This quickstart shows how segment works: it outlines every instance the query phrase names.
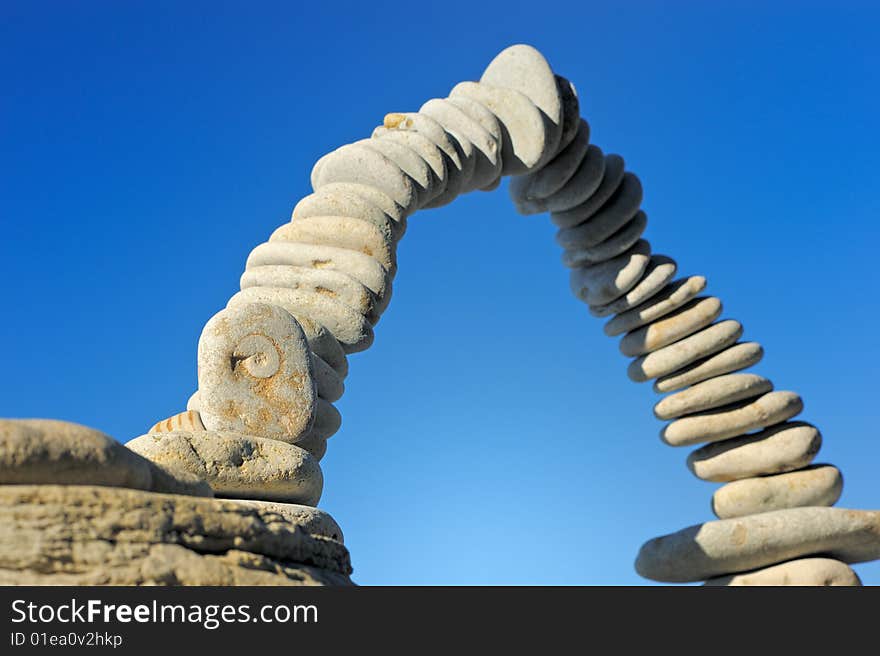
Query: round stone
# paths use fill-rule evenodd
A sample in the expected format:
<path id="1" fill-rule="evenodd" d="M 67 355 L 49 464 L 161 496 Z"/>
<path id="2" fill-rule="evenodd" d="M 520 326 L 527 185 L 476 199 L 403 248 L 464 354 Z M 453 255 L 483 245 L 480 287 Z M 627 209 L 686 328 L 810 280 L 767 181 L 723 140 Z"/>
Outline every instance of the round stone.
<path id="1" fill-rule="evenodd" d="M 461 165 L 458 175 L 458 193 L 464 193 L 474 189 L 474 179 L 480 154 L 484 157 L 490 157 L 492 152 L 491 135 L 476 121 L 447 99 L 430 99 L 420 107 L 418 115 L 437 123 L 449 137 L 457 152 Z M 500 154 L 495 152 L 494 159 L 500 159 Z M 486 151 L 480 150 L 481 145 Z M 494 148 L 498 149 L 497 143 Z"/>
<path id="2" fill-rule="evenodd" d="M 585 247 L 573 250 L 568 250 L 563 252 L 562 260 L 564 265 L 569 268 L 600 263 L 608 260 L 621 254 L 630 248 L 639 240 L 647 226 L 647 216 L 641 209 L 633 219 L 616 233 L 595 247 Z"/>
<path id="3" fill-rule="evenodd" d="M 545 57 L 535 47 L 525 44 L 516 44 L 506 48 L 496 55 L 483 72 L 480 81 L 494 86 L 514 89 L 524 94 L 549 118 L 557 125 L 561 125 L 563 116 L 562 100 L 557 79 Z"/>
<path id="4" fill-rule="evenodd" d="M 854 571 L 847 565 L 837 560 L 826 558 L 804 558 L 744 573 L 713 578 L 705 582 L 705 586 L 826 586 L 862 586 L 861 581 Z"/>
<path id="5" fill-rule="evenodd" d="M 492 132 L 471 115 L 474 111 L 471 105 L 476 103 L 465 98 L 457 104 L 450 99 L 434 99 L 427 102 L 420 108 L 420 114 L 433 118 L 440 124 L 460 143 L 463 154 L 471 161 L 466 177 L 462 177 L 460 193 L 470 191 L 499 177 L 501 168 L 501 160 L 498 141 Z M 470 113 L 462 108 L 466 104 L 471 109 Z"/>
<path id="6" fill-rule="evenodd" d="M 315 422 L 308 434 L 317 435 L 326 440 L 337 432 L 341 427 L 342 420 L 341 415 L 334 405 L 320 398 L 317 401 Z"/>
<path id="7" fill-rule="evenodd" d="M 464 114 L 475 121 L 490 135 L 491 139 L 483 145 L 484 141 L 475 142 L 476 152 L 476 163 L 470 186 L 477 189 L 490 190 L 500 182 L 502 168 L 501 149 L 503 138 L 503 133 L 497 118 L 483 105 L 469 98 L 458 96 L 447 98 L 448 102 L 462 110 Z"/>
<path id="8" fill-rule="evenodd" d="M 577 227 L 586 221 L 602 208 L 617 191 L 623 182 L 623 176 L 625 172 L 625 165 L 623 159 L 620 155 L 605 155 L 605 173 L 602 177 L 602 182 L 592 196 L 579 205 L 563 212 L 554 212 L 550 214 L 550 219 L 558 228 L 565 229 Z"/>
<path id="9" fill-rule="evenodd" d="M 485 192 L 489 192 L 493 191 L 499 187 L 501 183 L 501 178 L 500 176 L 494 180 L 494 181 L 487 185 L 479 188 L 480 190 Z"/>
<path id="10" fill-rule="evenodd" d="M 623 181 L 625 170 L 625 162 L 621 156 L 614 154 L 608 154 L 606 158 L 604 173 L 601 184 L 591 197 L 578 206 L 562 212 L 551 212 L 551 220 L 558 228 L 567 229 L 576 227 L 588 220 L 612 198 L 620 187 Z"/>
<path id="11" fill-rule="evenodd" d="M 370 185 L 355 183 L 342 183 L 330 183 L 322 186 L 319 190 L 314 191 L 316 195 L 328 194 L 333 197 L 352 194 L 359 197 L 364 201 L 379 208 L 393 220 L 399 227 L 401 236 L 405 231 L 407 223 L 407 211 L 397 203 L 387 194 L 380 189 Z M 320 215 L 340 215 L 347 216 L 348 214 L 344 212 L 321 212 Z M 358 218 L 366 218 L 358 213 Z M 293 213 L 296 214 L 296 208 Z"/>
<path id="12" fill-rule="evenodd" d="M 591 305 L 608 304 L 630 291 L 641 279 L 650 259 L 650 244 L 641 239 L 626 253 L 603 263 L 575 269 L 570 273 L 570 283 L 572 291 L 577 298 Z"/>
<path id="13" fill-rule="evenodd" d="M 577 132 L 571 143 L 543 168 L 531 174 L 515 177 L 510 181 L 509 192 L 512 199 L 520 212 L 525 214 L 538 213 L 544 211 L 535 207 L 535 212 L 523 210 L 532 208 L 519 207 L 526 202 L 544 200 L 559 191 L 574 175 L 587 153 L 589 142 L 590 131 L 588 123 L 584 120 L 580 120 Z"/>
<path id="14" fill-rule="evenodd" d="M 251 304 L 266 304 L 283 308 L 294 317 L 307 316 L 325 326 L 338 341 L 346 354 L 363 351 L 371 346 L 374 338 L 373 327 L 366 317 L 344 303 L 324 293 L 277 287 L 248 287 L 235 294 L 228 302 L 228 308 L 237 308 Z"/>
<path id="15" fill-rule="evenodd" d="M 624 174 L 622 183 L 608 202 L 586 221 L 574 227 L 558 230 L 556 237 L 557 243 L 562 247 L 569 250 L 585 247 L 594 247 L 610 237 L 627 223 L 633 219 L 639 210 L 643 195 L 641 183 L 634 174 L 628 172 Z"/>
<path id="16" fill-rule="evenodd" d="M 391 140 L 370 139 L 361 140 L 353 145 L 360 144 L 383 155 L 396 165 L 412 182 L 416 197 L 414 211 L 432 200 L 437 194 L 437 182 L 433 173 L 427 163 L 417 152 L 402 144 Z"/>
<path id="17" fill-rule="evenodd" d="M 556 80 L 562 102 L 563 120 L 561 137 L 557 152 L 564 150 L 575 138 L 580 126 L 581 121 L 579 99 L 574 85 L 567 79 L 559 75 L 555 75 Z"/>
<path id="18" fill-rule="evenodd" d="M 716 490 L 712 499 L 712 510 L 719 519 L 727 519 L 788 508 L 811 506 L 832 506 L 839 500 L 843 486 L 843 479 L 839 469 L 830 465 L 815 465 L 801 470 L 768 476 L 749 478 L 731 482 Z"/>
<path id="19" fill-rule="evenodd" d="M 0 419 L 0 485 L 50 484 L 61 485 L 91 485 L 144 490 L 194 496 L 212 496 L 211 489 L 200 480 L 184 471 L 154 464 L 100 431 L 75 423 L 46 419 Z"/>
<path id="20" fill-rule="evenodd" d="M 661 377 L 654 384 L 654 391 L 659 393 L 677 390 L 723 374 L 742 370 L 757 364 L 762 359 L 764 351 L 761 345 L 755 342 L 746 342 L 733 345 L 704 359 L 699 360 L 680 370 Z"/>
<path id="21" fill-rule="evenodd" d="M 498 119 L 505 137 L 502 141 L 502 175 L 520 175 L 540 167 L 547 157 L 551 156 L 561 134 L 561 127 L 556 133 L 556 137 L 548 132 L 548 124 L 540 109 L 524 94 L 513 89 L 493 86 L 486 83 L 461 82 L 450 91 L 450 97 L 460 96 L 471 99 L 483 105 Z"/>
<path id="22" fill-rule="evenodd" d="M 773 511 L 734 519 L 718 520 L 690 527 L 673 534 L 653 539 L 642 546 L 636 561 L 636 571 L 646 578 L 666 582 L 694 582 L 721 575 L 748 571 L 805 556 L 823 554 L 846 563 L 858 563 L 880 558 L 880 512 L 836 508 L 808 507 Z"/>
<path id="23" fill-rule="evenodd" d="M 794 392 L 784 391 L 774 391 L 763 395 L 753 400 L 749 400 L 721 408 L 691 415 L 675 420 L 662 429 L 660 434 L 662 441 L 671 446 L 683 446 L 707 442 L 715 442 L 744 434 L 748 432 L 785 421 L 799 414 L 803 408 L 802 398 Z"/>
<path id="24" fill-rule="evenodd" d="M 465 156 L 461 148 L 453 137 L 446 131 L 442 125 L 429 116 L 419 113 L 392 113 L 385 116 L 383 127 L 388 130 L 406 131 L 415 132 L 426 138 L 440 150 L 444 157 L 447 180 L 444 191 L 424 206 L 425 208 L 438 207 L 445 205 L 451 202 L 460 194 L 464 180 L 464 167 L 463 160 Z"/>
<path id="25" fill-rule="evenodd" d="M 666 376 L 700 359 L 718 352 L 737 341 L 742 334 L 743 329 L 741 324 L 734 320 L 725 320 L 712 325 L 688 337 L 632 361 L 628 368 L 627 373 L 630 379 L 636 382 L 644 382 L 651 379 Z"/>
<path id="26" fill-rule="evenodd" d="M 624 336 L 620 342 L 619 349 L 624 356 L 634 357 L 649 353 L 690 335 L 707 326 L 720 316 L 722 309 L 722 302 L 716 297 L 705 297 L 695 299 L 676 311 L 646 326 L 638 328 Z"/>
<path id="27" fill-rule="evenodd" d="M 446 168 L 446 161 L 443 154 L 431 140 L 415 131 L 401 130 L 390 130 L 382 126 L 375 128 L 371 136 L 375 139 L 387 139 L 394 141 L 416 153 L 429 167 L 431 180 L 430 182 L 431 192 L 422 206 L 432 203 L 438 197 L 445 193 L 448 179 Z"/>
<path id="28" fill-rule="evenodd" d="M 581 161 L 573 176 L 566 182 L 564 186 L 548 198 L 522 201 L 517 207 L 519 212 L 525 214 L 531 214 L 548 211 L 564 211 L 580 204 L 590 197 L 597 189 L 601 182 L 604 173 L 605 159 L 601 149 L 594 145 L 589 145 L 585 156 Z"/>
<path id="29" fill-rule="evenodd" d="M 692 452 L 688 457 L 687 464 L 692 473 L 700 479 L 715 482 L 727 482 L 762 475 L 781 473 L 800 469 L 810 464 L 821 448 L 822 436 L 817 428 L 805 422 L 788 422 L 766 428 L 760 432 L 706 445 Z"/>
<path id="30" fill-rule="evenodd" d="M 313 217 L 338 216 L 358 219 L 373 224 L 391 243 L 396 243 L 405 234 L 406 220 L 395 220 L 388 212 L 389 203 L 394 204 L 386 195 L 382 207 L 362 195 L 362 186 L 348 185 L 329 185 L 316 192 L 303 197 L 296 205 L 292 213 L 291 222 Z"/>
<path id="31" fill-rule="evenodd" d="M 459 108 L 468 116 L 479 124 L 490 136 L 495 145 L 484 152 L 485 156 L 490 160 L 493 168 L 498 167 L 492 177 L 498 177 L 500 173 L 500 145 L 503 139 L 503 131 L 497 117 L 483 105 L 471 99 L 460 96 L 446 98 L 449 102 Z"/>
<path id="32" fill-rule="evenodd" d="M 734 403 L 770 392 L 773 388 L 771 381 L 755 374 L 734 373 L 709 379 L 684 390 L 666 397 L 657 403 L 654 408 L 654 413 L 657 419 L 666 420 Z"/>
<path id="33" fill-rule="evenodd" d="M 347 358 L 340 344 L 326 328 L 309 318 L 301 316 L 297 319 L 307 339 L 309 347 L 312 353 L 318 356 L 333 368 L 336 373 L 343 379 L 347 376 L 348 370 Z"/>
<path id="34" fill-rule="evenodd" d="M 342 421 L 341 415 L 335 406 L 320 397 L 317 402 L 315 422 L 309 430 L 296 438 L 295 444 L 313 455 L 319 462 L 324 456 L 327 449 L 327 440 L 340 430 Z"/>
<path id="35" fill-rule="evenodd" d="M 226 432 L 205 431 L 201 432 L 181 432 L 150 434 L 133 439 L 127 444 L 131 450 L 154 462 L 192 473 L 209 483 L 216 496 L 242 497 L 302 504 L 314 506 L 320 498 L 323 482 L 320 466 L 310 454 L 297 446 L 280 441 Z"/>
<path id="36" fill-rule="evenodd" d="M 246 269 L 267 265 L 296 266 L 339 271 L 357 280 L 381 299 L 390 293 L 392 275 L 374 258 L 358 251 L 331 246 L 317 245 L 280 241 L 262 243 L 252 250 L 247 260 Z"/>
<path id="37" fill-rule="evenodd" d="M 649 300 L 629 310 L 624 311 L 611 319 L 604 325 L 604 333 L 609 336 L 615 336 L 635 329 L 652 322 L 668 314 L 691 300 L 706 288 L 706 279 L 702 276 L 694 276 L 674 282 L 669 285 Z"/>
<path id="38" fill-rule="evenodd" d="M 74 423 L 44 419 L 31 419 L 11 420 L 0 420 L 0 484 L 41 483 L 103 485 L 149 490 L 152 485 L 149 463 L 102 432 Z"/>
<path id="39" fill-rule="evenodd" d="M 563 99 L 557 79 L 547 61 L 541 53 L 533 47 L 525 44 L 519 44 L 506 48 L 491 61 L 480 78 L 480 82 L 486 85 L 514 90 L 524 95 L 539 109 L 547 134 L 546 152 L 537 165 L 543 165 L 558 151 L 563 129 Z"/>
<path id="40" fill-rule="evenodd" d="M 389 197 L 402 208 L 405 215 L 409 215 L 418 207 L 419 195 L 411 178 L 402 170 L 398 164 L 376 149 L 369 147 L 363 142 L 343 146 L 322 157 L 314 166 L 311 176 L 312 187 L 316 191 L 332 183 L 349 183 L 374 187 Z"/>
<path id="41" fill-rule="evenodd" d="M 315 353 L 312 353 L 313 373 L 317 391 L 319 397 L 331 403 L 341 398 L 344 392 L 344 380 L 334 369 Z"/>
<path id="42" fill-rule="evenodd" d="M 388 152 L 392 161 L 399 162 L 404 171 L 412 171 L 426 174 L 425 185 L 415 184 L 419 195 L 418 208 L 433 206 L 437 198 L 445 195 L 448 178 L 446 168 L 446 161 L 443 155 L 431 141 L 418 133 L 401 131 L 389 131 L 380 126 L 375 128 L 371 136 L 373 141 L 381 139 L 382 143 L 374 146 L 382 153 Z M 419 165 L 414 163 L 420 160 Z"/>
<path id="43" fill-rule="evenodd" d="M 396 251 L 394 239 L 390 232 L 384 232 L 371 223 L 357 218 L 330 216 L 314 216 L 293 221 L 282 225 L 275 230 L 270 237 L 269 242 L 290 242 L 337 247 L 360 252 L 379 261 L 382 267 L 393 274 L 396 270 Z"/>
<path id="44" fill-rule="evenodd" d="M 325 456 L 327 449 L 327 438 L 323 437 L 315 432 L 311 431 L 297 439 L 297 446 L 309 452 L 315 459 L 319 461 Z"/>
<path id="45" fill-rule="evenodd" d="M 290 265 L 268 265 L 254 267 L 246 270 L 239 280 L 241 289 L 258 287 L 273 288 L 284 288 L 309 294 L 318 294 L 327 296 L 344 304 L 362 315 L 373 325 L 377 323 L 381 313 L 387 305 L 387 297 L 381 301 L 368 289 L 358 281 L 346 274 L 336 270 L 314 268 Z"/>
<path id="46" fill-rule="evenodd" d="M 628 310 L 639 305 L 652 298 L 661 291 L 676 273 L 677 265 L 675 261 L 663 255 L 652 255 L 642 278 L 634 288 L 618 299 L 608 304 L 589 307 L 590 315 L 598 317 L 605 317 Z"/>

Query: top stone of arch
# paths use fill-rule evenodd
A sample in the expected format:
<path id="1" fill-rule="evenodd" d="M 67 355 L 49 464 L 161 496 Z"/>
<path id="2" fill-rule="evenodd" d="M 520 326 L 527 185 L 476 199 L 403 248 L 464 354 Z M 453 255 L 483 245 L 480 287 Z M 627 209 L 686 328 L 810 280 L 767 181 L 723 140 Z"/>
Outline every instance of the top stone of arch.
<path id="1" fill-rule="evenodd" d="M 544 130 L 517 130 L 518 123 L 528 123 L 521 117 L 507 117 L 499 115 L 510 137 L 509 142 L 512 153 L 505 153 L 505 173 L 520 174 L 540 168 L 556 154 L 563 139 L 564 108 L 567 103 L 562 92 L 561 83 L 542 54 L 531 45 L 517 44 L 504 49 L 489 64 L 480 78 L 480 83 L 502 89 L 512 90 L 525 96 L 540 110 Z M 514 156 L 518 166 L 509 167 L 510 154 Z M 573 87 L 566 83 L 566 92 L 574 94 Z M 516 103 L 509 103 L 510 110 L 516 109 Z"/>

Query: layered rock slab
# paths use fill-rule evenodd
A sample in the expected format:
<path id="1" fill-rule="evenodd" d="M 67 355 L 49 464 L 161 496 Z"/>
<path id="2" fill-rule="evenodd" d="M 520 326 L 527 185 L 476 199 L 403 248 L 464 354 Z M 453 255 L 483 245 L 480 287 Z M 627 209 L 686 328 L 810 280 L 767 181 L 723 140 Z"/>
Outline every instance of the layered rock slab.
<path id="1" fill-rule="evenodd" d="M 336 540 L 308 533 L 304 527 L 270 508 L 224 500 L 180 496 L 98 486 L 14 485 L 0 487 L 0 584 L 131 585 L 159 584 L 210 585 L 350 585 L 351 565 L 347 549 Z"/>

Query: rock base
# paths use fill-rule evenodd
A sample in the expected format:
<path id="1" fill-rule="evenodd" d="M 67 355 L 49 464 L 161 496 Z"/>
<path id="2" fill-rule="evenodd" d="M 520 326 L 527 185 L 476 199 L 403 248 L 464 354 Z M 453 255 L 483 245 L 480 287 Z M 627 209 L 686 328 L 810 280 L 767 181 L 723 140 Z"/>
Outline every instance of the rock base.
<path id="1" fill-rule="evenodd" d="M 157 493 L 130 489 L 72 485 L 0 485 L 0 584 L 56 585 L 352 585 L 349 553 L 341 541 L 309 532 L 307 523 L 296 523 L 295 515 L 279 513 L 272 508 L 226 500 Z"/>

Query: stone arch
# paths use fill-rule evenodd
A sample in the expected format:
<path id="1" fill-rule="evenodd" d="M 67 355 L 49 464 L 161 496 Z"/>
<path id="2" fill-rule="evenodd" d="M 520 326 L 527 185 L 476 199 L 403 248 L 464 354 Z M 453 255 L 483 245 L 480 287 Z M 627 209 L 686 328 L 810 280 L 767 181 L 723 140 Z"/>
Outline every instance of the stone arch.
<path id="1" fill-rule="evenodd" d="M 458 83 L 446 98 L 427 100 L 417 112 L 389 114 L 369 138 L 343 146 L 319 159 L 310 175 L 314 192 L 297 202 L 291 219 L 251 252 L 238 291 L 206 325 L 198 345 L 199 387 L 181 414 L 156 423 L 150 434 L 129 442 L 129 448 L 159 466 L 180 466 L 208 482 L 214 493 L 268 503 L 315 505 L 324 481 L 318 464 L 341 420 L 333 404 L 343 395 L 349 355 L 370 347 L 375 323 L 388 306 L 396 269 L 396 248 L 414 211 L 446 205 L 465 192 L 496 189 L 503 175 L 514 176 L 509 189 L 517 210 L 525 214 L 551 213 L 574 295 L 598 318 L 606 318 L 605 334 L 622 337 L 619 349 L 631 360 L 627 373 L 634 382 L 652 381 L 656 392 L 668 394 L 653 407 L 657 418 L 668 422 L 661 436 L 670 446 L 699 446 L 688 458 L 688 468 L 700 479 L 727 483 L 713 495 L 713 510 L 719 519 L 647 542 L 640 551 L 635 567 L 644 577 L 671 582 L 707 581 L 723 584 L 858 584 L 848 564 L 880 558 L 880 512 L 833 509 L 843 486 L 837 467 L 812 464 L 823 440 L 817 427 L 795 420 L 804 405 L 795 392 L 775 390 L 769 379 L 744 371 L 760 361 L 764 352 L 759 343 L 740 341 L 744 327 L 736 320 L 723 318 L 720 298 L 701 295 L 707 283 L 701 275 L 676 279 L 677 265 L 671 257 L 657 254 L 642 236 L 647 224 L 640 181 L 619 155 L 607 154 L 590 141 L 590 126 L 580 115 L 576 90 L 532 47 L 518 44 L 499 53 L 478 81 Z M 308 519 L 342 540 L 331 518 Z"/>

